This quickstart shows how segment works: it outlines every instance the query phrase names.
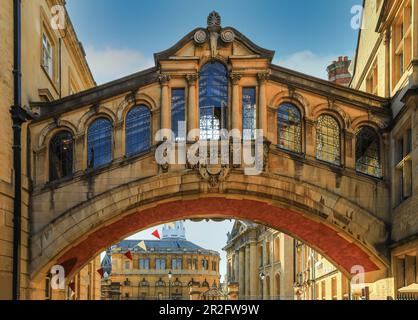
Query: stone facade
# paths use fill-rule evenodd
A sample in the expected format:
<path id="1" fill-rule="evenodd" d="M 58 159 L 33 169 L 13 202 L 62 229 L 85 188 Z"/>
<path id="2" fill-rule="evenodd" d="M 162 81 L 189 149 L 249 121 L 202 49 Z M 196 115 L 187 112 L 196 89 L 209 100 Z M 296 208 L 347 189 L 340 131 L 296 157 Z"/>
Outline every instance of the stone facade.
<path id="1" fill-rule="evenodd" d="M 412 274 L 407 277 L 401 276 L 401 272 L 415 272 L 417 249 L 416 238 L 418 230 L 418 104 L 417 96 L 418 76 L 418 0 L 403 1 L 397 0 L 376 2 L 372 0 L 365 0 L 365 28 L 361 30 L 357 52 L 355 71 L 351 87 L 365 91 L 373 91 L 377 94 L 389 98 L 394 120 L 390 128 L 385 135 L 385 143 L 389 149 L 388 166 L 391 188 L 391 200 L 390 204 L 392 225 L 392 273 L 395 277 L 395 289 L 400 290 L 414 283 Z"/>
<path id="2" fill-rule="evenodd" d="M 293 239 L 287 235 L 260 225 L 244 221 L 236 221 L 232 230 L 228 235 L 228 241 L 227 245 L 224 249 L 227 253 L 227 272 L 228 290 L 229 298 L 232 300 L 238 299 L 243 300 L 262 299 L 267 300 L 293 300 L 293 280 L 294 276 L 293 255 Z"/>
<path id="3" fill-rule="evenodd" d="M 272 65 L 274 52 L 259 47 L 234 28 L 222 28 L 219 15 L 211 14 L 206 28 L 195 29 L 171 48 L 155 55 L 156 66 L 149 69 L 98 87 L 94 83 L 71 25 L 65 35 L 48 27 L 51 6 L 64 1 L 23 1 L 22 52 L 35 52 L 23 57 L 22 103 L 33 118 L 23 127 L 22 164 L 23 168 L 21 298 L 29 298 L 41 288 L 52 265 L 63 264 L 70 279 L 93 257 L 130 233 L 162 222 L 190 218 L 236 218 L 260 222 L 284 231 L 312 246 L 349 276 L 352 266 L 361 263 L 365 268 L 370 281 L 392 278 L 391 250 L 412 240 L 418 232 L 417 207 L 417 82 L 417 1 L 380 1 L 382 8 L 373 8 L 374 1 L 365 1 L 368 21 L 372 26 L 361 31 L 351 89 Z M 155 136 L 159 129 L 170 129 L 172 88 L 184 88 L 187 129 L 199 129 L 199 73 L 206 64 L 216 62 L 224 65 L 229 76 L 226 129 L 243 129 L 242 88 L 256 88 L 257 128 L 264 131 L 263 173 L 257 177 L 244 175 L 245 166 L 216 168 L 189 164 L 161 166 L 156 163 L 154 153 L 160 143 Z M 0 106 L 5 123 L 10 125 L 1 127 L 1 149 L 0 204 L 0 276 L 7 289 L 0 291 L 4 298 L 10 298 L 13 198 L 12 133 L 9 109 L 13 102 L 12 83 L 12 6 L 9 2 L 0 8 L 0 32 L 7 45 L 2 48 L 0 63 L 3 70 L 0 86 L 5 93 Z M 145 105 L 150 111 L 150 150 L 132 157 L 126 155 L 126 115 L 135 105 Z M 75 149 L 72 174 L 64 179 L 52 182 L 49 175 L 50 143 L 52 136 L 64 129 L 72 134 Z M 356 139 L 359 129 L 366 124 L 378 134 L 382 177 L 377 178 L 358 172 L 356 165 Z M 105 118 L 112 123 L 111 162 L 96 169 L 89 168 L 88 129 L 97 118 Z M 279 106 L 291 102 L 301 113 L 301 153 L 294 153 L 280 147 L 277 120 Z M 340 165 L 328 163 L 318 159 L 318 119 L 324 115 L 333 117 L 340 129 Z M 42 56 L 43 34 L 49 39 L 47 47 L 62 44 L 61 72 L 57 69 L 58 61 L 54 54 Z M 399 33 L 399 25 L 409 26 L 409 22 L 393 25 L 401 17 L 412 17 L 410 31 Z M 401 67 L 395 63 L 403 50 L 406 63 Z M 187 148 L 196 137 L 191 134 Z M 397 14 L 402 6 L 403 15 Z"/>
<path id="4" fill-rule="evenodd" d="M 52 7 L 56 5 L 64 5 L 64 1 L 58 0 L 33 0 L 21 2 L 21 8 L 23 17 L 21 26 L 22 42 L 22 106 L 28 106 L 33 101 L 39 101 L 54 100 L 69 95 L 70 91 L 74 93 L 94 87 L 95 83 L 85 59 L 82 48 L 78 41 L 68 16 L 66 16 L 67 25 L 66 32 L 52 29 L 50 22 L 53 15 Z M 13 163 L 13 153 L 12 148 L 13 140 L 12 121 L 10 115 L 10 109 L 13 104 L 13 20 L 13 1 L 4 1 L 0 7 L 0 36 L 2 43 L 0 50 L 0 66 L 2 71 L 0 75 L 0 90 L 1 94 L 0 105 L 1 122 L 0 135 L 0 190 L 0 299 L 10 299 L 12 295 L 13 202 L 14 198 Z M 27 152 L 27 126 L 23 125 L 22 133 L 22 167 L 23 171 L 22 180 L 22 238 L 20 252 L 21 259 L 20 266 L 21 273 L 20 282 L 22 299 L 27 299 L 31 296 L 29 274 L 29 251 L 28 246 L 30 227 L 28 216 L 30 180 L 28 170 L 28 162 L 30 157 Z M 42 37 L 44 33 L 49 35 L 53 48 L 53 78 L 49 76 L 42 64 Z M 61 57 L 58 53 L 61 45 Z"/>

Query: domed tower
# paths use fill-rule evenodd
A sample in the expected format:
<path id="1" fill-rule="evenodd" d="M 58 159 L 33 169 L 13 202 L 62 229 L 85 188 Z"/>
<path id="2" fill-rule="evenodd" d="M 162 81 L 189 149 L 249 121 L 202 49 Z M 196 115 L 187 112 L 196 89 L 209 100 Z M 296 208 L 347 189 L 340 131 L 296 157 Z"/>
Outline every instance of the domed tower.
<path id="1" fill-rule="evenodd" d="M 177 239 L 186 240 L 185 231 L 185 229 L 183 221 L 178 221 L 174 223 L 165 224 L 162 231 L 162 238 L 165 239 Z"/>

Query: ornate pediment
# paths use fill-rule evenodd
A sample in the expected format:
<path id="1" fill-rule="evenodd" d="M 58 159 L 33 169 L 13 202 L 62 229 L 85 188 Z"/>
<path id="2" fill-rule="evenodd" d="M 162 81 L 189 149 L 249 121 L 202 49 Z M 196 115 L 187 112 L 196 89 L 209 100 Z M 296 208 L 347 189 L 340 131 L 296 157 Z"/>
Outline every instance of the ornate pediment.
<path id="1" fill-rule="evenodd" d="M 192 31 L 172 47 L 162 52 L 155 54 L 155 61 L 157 66 L 160 61 L 182 58 L 189 58 L 197 56 L 196 51 L 203 49 L 209 52 L 210 58 L 216 58 L 220 55 L 221 49 L 230 47 L 230 55 L 239 56 L 252 56 L 269 60 L 271 62 L 274 56 L 274 52 L 260 47 L 255 44 L 234 28 L 230 27 L 222 27 L 221 23 L 222 21 L 220 15 L 214 11 L 209 14 L 207 20 L 207 24 L 206 28 L 198 28 Z"/>

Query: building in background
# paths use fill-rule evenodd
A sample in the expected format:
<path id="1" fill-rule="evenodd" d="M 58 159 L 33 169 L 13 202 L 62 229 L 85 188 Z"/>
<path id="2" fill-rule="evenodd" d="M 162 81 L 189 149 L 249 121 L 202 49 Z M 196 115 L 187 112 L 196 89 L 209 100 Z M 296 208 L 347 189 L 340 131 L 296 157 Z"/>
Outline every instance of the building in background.
<path id="1" fill-rule="evenodd" d="M 351 64 L 351 60 L 349 60 L 347 56 L 340 56 L 337 61 L 333 61 L 333 63 L 332 64 L 328 66 L 327 70 L 328 74 L 328 80 L 331 82 L 341 85 L 345 86 L 349 86 L 352 78 L 352 76 L 349 70 Z"/>
<path id="2" fill-rule="evenodd" d="M 238 299 L 242 300 L 259 299 L 271 300 L 278 299 L 293 299 L 293 280 L 294 276 L 293 261 L 293 239 L 285 234 L 251 222 L 243 221 L 236 221 L 231 232 L 228 235 L 228 242 L 224 249 L 227 253 L 227 278 L 229 299 L 233 300 Z"/>
<path id="3" fill-rule="evenodd" d="M 107 251 L 108 257 L 104 259 L 102 266 L 111 274 L 102 281 L 102 297 L 107 300 L 118 299 L 127 300 L 134 299 L 149 300 L 153 299 L 186 300 L 209 300 L 222 298 L 219 267 L 220 257 L 218 252 L 202 248 L 195 244 L 186 240 L 184 224 L 180 221 L 172 225 L 165 225 L 163 229 L 162 240 L 151 241 L 145 240 L 146 251 L 138 246 L 143 241 L 139 240 L 126 240 L 114 246 Z M 111 270 L 107 269 L 109 260 L 111 258 Z M 128 251 L 132 254 L 132 260 L 126 255 Z"/>
<path id="4" fill-rule="evenodd" d="M 326 259 L 311 248 L 299 241 L 295 240 L 294 260 L 295 264 L 295 282 L 294 287 L 296 300 L 348 300 L 351 298 L 350 293 L 350 280 L 345 276 L 332 264 Z"/>
<path id="5" fill-rule="evenodd" d="M 375 94 L 389 99 L 388 107 L 392 109 L 393 121 L 384 134 L 385 138 L 381 145 L 389 145 L 389 154 L 380 156 L 388 163 L 388 172 L 384 175 L 392 190 L 391 201 L 391 218 L 393 223 L 391 238 L 392 274 L 395 278 L 395 296 L 399 299 L 418 298 L 418 266 L 417 262 L 418 250 L 418 221 L 417 217 L 418 209 L 418 111 L 417 107 L 418 77 L 418 0 L 366 0 L 364 11 L 364 25 L 360 32 L 351 87 L 360 90 Z M 369 119 L 356 119 L 357 122 L 366 124 Z"/>

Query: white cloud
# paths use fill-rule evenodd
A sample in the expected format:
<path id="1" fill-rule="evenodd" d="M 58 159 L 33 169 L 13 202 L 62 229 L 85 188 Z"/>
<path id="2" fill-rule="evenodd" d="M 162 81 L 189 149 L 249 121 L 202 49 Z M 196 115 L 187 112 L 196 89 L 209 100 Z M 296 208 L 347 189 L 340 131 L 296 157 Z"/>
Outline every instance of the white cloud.
<path id="1" fill-rule="evenodd" d="M 340 55 L 320 55 L 316 54 L 309 50 L 305 50 L 303 51 L 297 52 L 276 61 L 278 65 L 309 75 L 324 79 L 328 78 L 326 68 Z"/>
<path id="2" fill-rule="evenodd" d="M 120 49 L 108 47 L 102 50 L 99 50 L 93 47 L 86 47 L 86 53 L 87 59 L 93 74 L 98 84 L 105 83 L 133 73 L 138 72 L 153 66 L 154 64 L 153 60 L 146 57 L 140 52 L 129 49 Z"/>

